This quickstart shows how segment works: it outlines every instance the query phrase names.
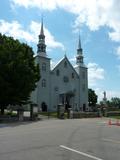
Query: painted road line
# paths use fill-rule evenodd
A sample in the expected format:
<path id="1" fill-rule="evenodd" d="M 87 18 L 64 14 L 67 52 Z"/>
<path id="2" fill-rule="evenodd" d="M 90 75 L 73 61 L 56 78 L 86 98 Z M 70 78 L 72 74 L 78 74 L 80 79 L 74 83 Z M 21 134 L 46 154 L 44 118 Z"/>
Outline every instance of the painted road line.
<path id="1" fill-rule="evenodd" d="M 103 137 L 102 141 L 113 142 L 111 143 L 116 143 L 120 144 L 120 141 L 115 140 L 111 139 L 104 139 Z"/>
<path id="2" fill-rule="evenodd" d="M 74 149 L 67 147 L 63 145 L 60 145 L 60 147 L 65 149 L 79 154 L 90 158 L 92 159 L 99 160 L 103 160 L 103 159 L 93 156 L 83 152 L 78 151 Z"/>

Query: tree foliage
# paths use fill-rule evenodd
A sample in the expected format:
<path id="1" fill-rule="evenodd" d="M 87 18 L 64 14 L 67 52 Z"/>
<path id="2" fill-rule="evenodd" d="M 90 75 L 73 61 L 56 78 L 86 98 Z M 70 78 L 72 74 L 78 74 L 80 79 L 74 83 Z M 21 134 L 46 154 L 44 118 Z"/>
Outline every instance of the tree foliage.
<path id="1" fill-rule="evenodd" d="M 39 69 L 38 65 L 35 64 L 34 58 L 34 54 L 32 50 L 28 45 L 24 43 L 20 43 L 18 40 L 14 40 L 12 37 L 8 37 L 4 35 L 0 34 L 0 103 L 1 109 L 8 105 L 9 104 L 22 104 L 29 100 L 31 91 L 32 91 L 35 89 L 36 85 L 36 83 L 39 79 Z"/>
<path id="2" fill-rule="evenodd" d="M 88 89 L 88 100 L 89 106 L 91 106 L 93 110 L 95 108 L 97 101 L 98 96 L 96 94 L 94 90 L 90 89 Z"/>
<path id="3" fill-rule="evenodd" d="M 107 105 L 108 107 L 117 108 L 115 109 L 120 108 L 120 98 L 116 97 L 112 97 L 111 100 L 107 101 Z"/>

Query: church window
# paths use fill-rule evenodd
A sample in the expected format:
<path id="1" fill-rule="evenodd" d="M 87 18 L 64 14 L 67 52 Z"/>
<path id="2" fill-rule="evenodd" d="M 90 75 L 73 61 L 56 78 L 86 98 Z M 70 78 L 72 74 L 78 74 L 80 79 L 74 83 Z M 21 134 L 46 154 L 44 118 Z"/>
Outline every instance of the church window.
<path id="1" fill-rule="evenodd" d="M 60 72 L 58 68 L 56 71 L 56 75 L 59 76 L 60 74 Z"/>
<path id="2" fill-rule="evenodd" d="M 72 78 L 74 78 L 74 73 L 72 73 Z"/>
<path id="3" fill-rule="evenodd" d="M 63 79 L 64 82 L 67 83 L 69 82 L 69 78 L 66 76 L 64 76 Z"/>
<path id="4" fill-rule="evenodd" d="M 42 66 L 42 71 L 46 71 L 46 63 L 43 63 Z"/>
<path id="5" fill-rule="evenodd" d="M 42 86 L 43 88 L 46 87 L 46 80 L 44 78 L 42 81 Z"/>
<path id="6" fill-rule="evenodd" d="M 64 64 L 64 67 L 67 68 L 67 62 L 65 60 Z"/>

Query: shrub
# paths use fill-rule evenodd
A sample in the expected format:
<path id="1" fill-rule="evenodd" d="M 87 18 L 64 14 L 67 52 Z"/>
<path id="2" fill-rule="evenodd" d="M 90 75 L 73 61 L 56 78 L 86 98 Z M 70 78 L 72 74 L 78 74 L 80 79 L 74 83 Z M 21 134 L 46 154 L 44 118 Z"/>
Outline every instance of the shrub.
<path id="1" fill-rule="evenodd" d="M 73 114 L 73 118 L 93 118 L 98 117 L 98 112 L 74 112 Z"/>
<path id="2" fill-rule="evenodd" d="M 107 117 L 114 116 L 120 116 L 120 111 L 111 111 L 107 112 Z"/>

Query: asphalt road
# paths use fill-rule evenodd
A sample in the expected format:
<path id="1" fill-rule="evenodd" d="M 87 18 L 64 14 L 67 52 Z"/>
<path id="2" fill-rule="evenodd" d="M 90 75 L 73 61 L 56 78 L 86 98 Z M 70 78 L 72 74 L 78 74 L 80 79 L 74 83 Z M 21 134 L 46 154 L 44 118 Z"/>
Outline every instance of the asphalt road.
<path id="1" fill-rule="evenodd" d="M 0 160 L 120 160 L 120 126 L 109 126 L 107 123 L 108 119 L 76 119 L 72 120 L 48 120 L 31 123 L 16 124 L 8 125 L 0 125 Z"/>

